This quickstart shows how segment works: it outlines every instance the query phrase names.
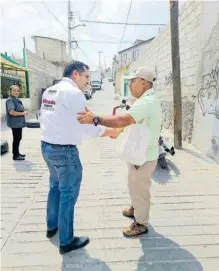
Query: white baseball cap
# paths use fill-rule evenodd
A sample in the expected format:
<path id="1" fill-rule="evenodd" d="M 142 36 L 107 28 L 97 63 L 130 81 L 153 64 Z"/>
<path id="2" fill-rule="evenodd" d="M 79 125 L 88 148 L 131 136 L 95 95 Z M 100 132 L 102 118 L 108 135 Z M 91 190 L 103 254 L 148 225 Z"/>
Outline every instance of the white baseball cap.
<path id="1" fill-rule="evenodd" d="M 155 74 L 152 69 L 151 69 L 147 67 L 141 67 L 139 68 L 134 71 L 133 72 L 130 76 L 124 76 L 125 79 L 131 80 L 136 78 L 140 78 L 150 82 L 153 83 L 154 80 L 155 82 L 156 76 L 155 78 Z"/>

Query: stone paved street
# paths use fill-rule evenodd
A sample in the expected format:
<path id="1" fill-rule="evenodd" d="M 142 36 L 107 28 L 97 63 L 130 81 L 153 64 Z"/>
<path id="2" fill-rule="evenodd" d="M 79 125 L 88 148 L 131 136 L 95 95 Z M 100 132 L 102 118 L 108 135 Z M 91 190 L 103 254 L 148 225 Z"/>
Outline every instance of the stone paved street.
<path id="1" fill-rule="evenodd" d="M 122 228 L 129 225 L 131 221 L 121 215 L 121 210 L 129 204 L 126 175 L 126 167 L 116 156 L 117 141 L 101 138 L 87 140 L 80 148 L 81 157 L 84 169 L 83 183 L 81 189 L 80 199 L 77 204 L 75 219 L 75 234 L 80 235 L 87 235 L 91 238 L 91 242 L 86 248 L 61 256 L 58 251 L 58 241 L 56 237 L 49 241 L 45 235 L 45 210 L 48 187 L 48 176 L 46 167 L 40 153 L 40 129 L 31 129 L 25 128 L 21 150 L 26 152 L 27 158 L 25 162 L 14 162 L 10 153 L 2 156 L 1 201 L 1 227 L 2 271 L 55 271 L 59 270 L 66 271 L 74 270 L 91 271 L 109 270 L 140 271 L 146 270 L 151 271 L 219 271 L 219 166 L 190 145 L 184 144 L 184 149 L 176 152 L 176 156 L 169 160 L 170 170 L 157 169 L 152 184 L 152 202 L 149 234 L 139 238 L 125 239 L 122 234 Z M 96 93 L 89 105 L 97 113 L 111 114 L 113 105 L 112 88 L 111 83 L 105 83 L 105 90 Z M 4 130 L 1 137 L 8 140 L 11 145 L 12 138 L 10 130 Z"/>

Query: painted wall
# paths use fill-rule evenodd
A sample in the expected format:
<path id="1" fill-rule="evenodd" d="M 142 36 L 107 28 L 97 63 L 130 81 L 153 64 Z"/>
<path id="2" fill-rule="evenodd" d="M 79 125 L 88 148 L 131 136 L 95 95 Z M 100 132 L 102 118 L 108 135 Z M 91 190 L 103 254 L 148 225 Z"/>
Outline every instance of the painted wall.
<path id="1" fill-rule="evenodd" d="M 180 49 L 181 70 L 182 96 L 183 118 L 183 139 L 191 143 L 195 105 L 197 93 L 196 87 L 197 65 L 199 46 L 199 38 L 201 30 L 200 18 L 202 13 L 202 2 L 194 1 L 186 1 L 181 7 L 179 13 L 179 27 Z M 162 102 L 163 116 L 163 127 L 173 131 L 173 101 L 172 78 L 171 47 L 170 25 L 167 25 L 155 38 L 142 52 L 138 60 L 130 64 L 129 68 L 130 72 L 135 69 L 142 66 L 150 66 L 155 72 L 157 79 L 154 86 Z"/>
<path id="2" fill-rule="evenodd" d="M 217 161 L 219 161 L 218 155 L 219 149 L 219 87 L 219 26 L 219 1 L 186 1 L 180 6 L 179 19 L 180 55 L 181 67 L 181 81 L 183 117 L 183 139 L 192 143 Z M 171 47 L 170 24 L 157 35 L 153 41 L 140 51 L 140 55 L 137 61 L 132 62 L 129 66 L 129 72 L 142 66 L 151 66 L 154 70 L 156 74 L 157 80 L 155 84 L 155 88 L 162 102 L 164 128 L 173 130 L 173 101 L 172 78 Z"/>
<path id="3" fill-rule="evenodd" d="M 120 95 L 123 96 L 124 96 L 124 76 L 127 76 L 128 71 L 128 67 L 125 67 L 121 69 L 120 85 Z"/>
<path id="4" fill-rule="evenodd" d="M 219 1 L 211 2 L 204 1 L 203 5 L 202 24 L 201 30 L 202 29 L 200 41 L 200 49 L 197 79 L 197 86 L 198 96 L 195 113 L 192 143 L 213 158 L 219 163 Z"/>

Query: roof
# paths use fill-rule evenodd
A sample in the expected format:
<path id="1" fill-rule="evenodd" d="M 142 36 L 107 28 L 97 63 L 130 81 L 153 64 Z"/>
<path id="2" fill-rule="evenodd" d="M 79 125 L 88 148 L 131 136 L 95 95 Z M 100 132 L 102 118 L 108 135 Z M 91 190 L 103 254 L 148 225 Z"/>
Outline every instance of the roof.
<path id="1" fill-rule="evenodd" d="M 118 52 L 119 54 L 123 52 L 127 51 L 140 45 L 146 44 L 152 41 L 155 37 L 152 37 L 152 38 L 145 40 L 136 40 L 132 46 L 122 50 Z"/>
<path id="2" fill-rule="evenodd" d="M 136 45 L 140 43 L 144 42 L 144 40 L 141 40 L 137 39 L 134 43 L 133 45 Z"/>
<path id="3" fill-rule="evenodd" d="M 13 60 L 9 57 L 8 56 L 1 53 L 0 56 L 1 68 L 7 70 L 11 70 L 24 71 L 28 71 L 28 69 L 26 67 L 22 66 L 18 63 Z"/>
<path id="4" fill-rule="evenodd" d="M 32 39 L 37 38 L 46 39 L 55 40 L 53 41 L 58 41 L 62 42 L 66 44 L 66 41 L 54 38 L 41 36 L 32 36 Z"/>

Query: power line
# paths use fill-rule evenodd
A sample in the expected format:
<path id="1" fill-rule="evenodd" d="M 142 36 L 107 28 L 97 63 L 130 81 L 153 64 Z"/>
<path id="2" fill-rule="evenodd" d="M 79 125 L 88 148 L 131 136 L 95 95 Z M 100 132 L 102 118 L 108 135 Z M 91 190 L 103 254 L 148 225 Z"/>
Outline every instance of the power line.
<path id="1" fill-rule="evenodd" d="M 105 33 L 100 32 L 98 29 L 93 29 L 91 28 L 88 33 L 88 35 L 91 35 L 95 40 L 97 39 L 101 39 L 100 38 L 106 39 L 104 38 L 116 41 L 118 44 L 120 40 L 120 36 L 118 39 L 118 37 L 114 37 L 110 35 L 108 35 Z M 95 35 L 94 35 L 92 31 L 94 31 Z M 85 29 L 86 31 L 86 28 Z"/>
<path id="2" fill-rule="evenodd" d="M 77 42 L 81 42 L 94 43 L 101 43 L 114 44 L 118 44 L 118 41 L 105 41 L 91 40 L 77 40 Z M 122 43 L 129 43 L 130 44 L 135 42 L 133 41 L 122 41 Z"/>
<path id="3" fill-rule="evenodd" d="M 64 28 L 67 33 L 68 31 L 67 29 L 58 18 L 45 3 L 43 0 L 41 0 L 41 1 L 47 9 L 53 16 L 58 23 Z M 78 47 L 87 60 L 93 65 L 95 66 L 94 64 L 87 55 L 77 43 L 77 45 Z M 94 8 L 94 6 L 95 2 L 94 1 L 91 9 L 88 15 L 89 17 L 91 13 L 93 8 Z M 70 48 L 74 50 L 75 49 L 71 46 L 73 45 L 69 45 L 72 47 Z M 92 42 L 94 42 L 93 40 Z"/>
<path id="4" fill-rule="evenodd" d="M 82 51 L 82 48 L 78 46 L 78 47 L 87 60 L 95 67 L 96 66 L 93 62 L 87 55 L 84 51 L 83 49 Z"/>
<path id="5" fill-rule="evenodd" d="M 118 25 L 122 25 L 135 26 L 164 26 L 167 24 L 160 24 L 144 23 L 133 23 L 117 22 L 101 21 L 85 20 L 79 20 L 82 22 L 87 23 L 102 24 Z"/>
<path id="6" fill-rule="evenodd" d="M 124 37 L 124 36 L 127 25 L 128 20 L 130 13 L 132 4 L 132 0 L 130 0 L 130 3 L 128 11 L 126 18 L 126 22 L 124 28 L 121 40 L 119 46 L 119 51 Z"/>
<path id="7" fill-rule="evenodd" d="M 93 10 L 96 6 L 96 1 L 93 1 L 92 4 L 91 8 L 88 13 L 85 20 L 88 20 L 88 18 L 91 14 L 93 11 Z"/>
<path id="8" fill-rule="evenodd" d="M 9 43 L 16 43 L 14 42 L 18 43 L 17 42 L 22 40 L 23 36 L 16 39 L 12 40 L 9 38 L 10 39 L 4 38 L 4 40 L 9 41 L 11 42 Z M 41 14 L 42 15 L 38 9 L 39 8 L 34 7 L 34 11 L 35 9 L 41 18 Z M 29 31 L 24 35 L 27 36 L 28 36 L 32 34 L 33 30 Z M 45 27 L 43 28 L 42 26 L 40 29 L 36 29 L 36 31 L 40 31 L 44 29 Z M 17 3 L 16 1 L 16 5 L 20 6 L 21 4 L 22 3 Z"/>
<path id="9" fill-rule="evenodd" d="M 66 25 L 65 27 L 60 20 L 58 18 L 51 10 L 45 3 L 43 0 L 40 1 L 43 3 L 43 4 L 47 9 L 53 16 L 55 19 L 65 30 L 66 31 L 68 32 L 67 27 L 66 29 Z"/>
<path id="10" fill-rule="evenodd" d="M 68 30 L 61 22 L 57 17 L 49 8 L 44 2 L 43 0 L 41 0 L 41 1 L 47 9 L 53 16 L 58 23 L 64 28 L 67 33 L 68 31 Z M 78 46 L 78 43 L 77 45 L 78 47 L 84 55 L 87 60 L 93 65 L 92 61 L 91 61 L 84 51 Z M 70 45 L 72 50 L 73 50 L 75 49 L 71 46 L 73 45 Z"/>
<path id="11" fill-rule="evenodd" d="M 117 41 L 118 44 L 119 38 L 117 38 L 106 34 L 101 32 L 99 30 L 97 30 L 99 32 L 98 38 L 101 35 L 101 36 L 104 36 L 110 39 L 113 39 L 113 40 Z M 94 35 L 93 37 L 95 37 Z M 97 33 L 95 32 L 95 33 Z M 95 30 L 96 31 L 96 30 Z"/>

